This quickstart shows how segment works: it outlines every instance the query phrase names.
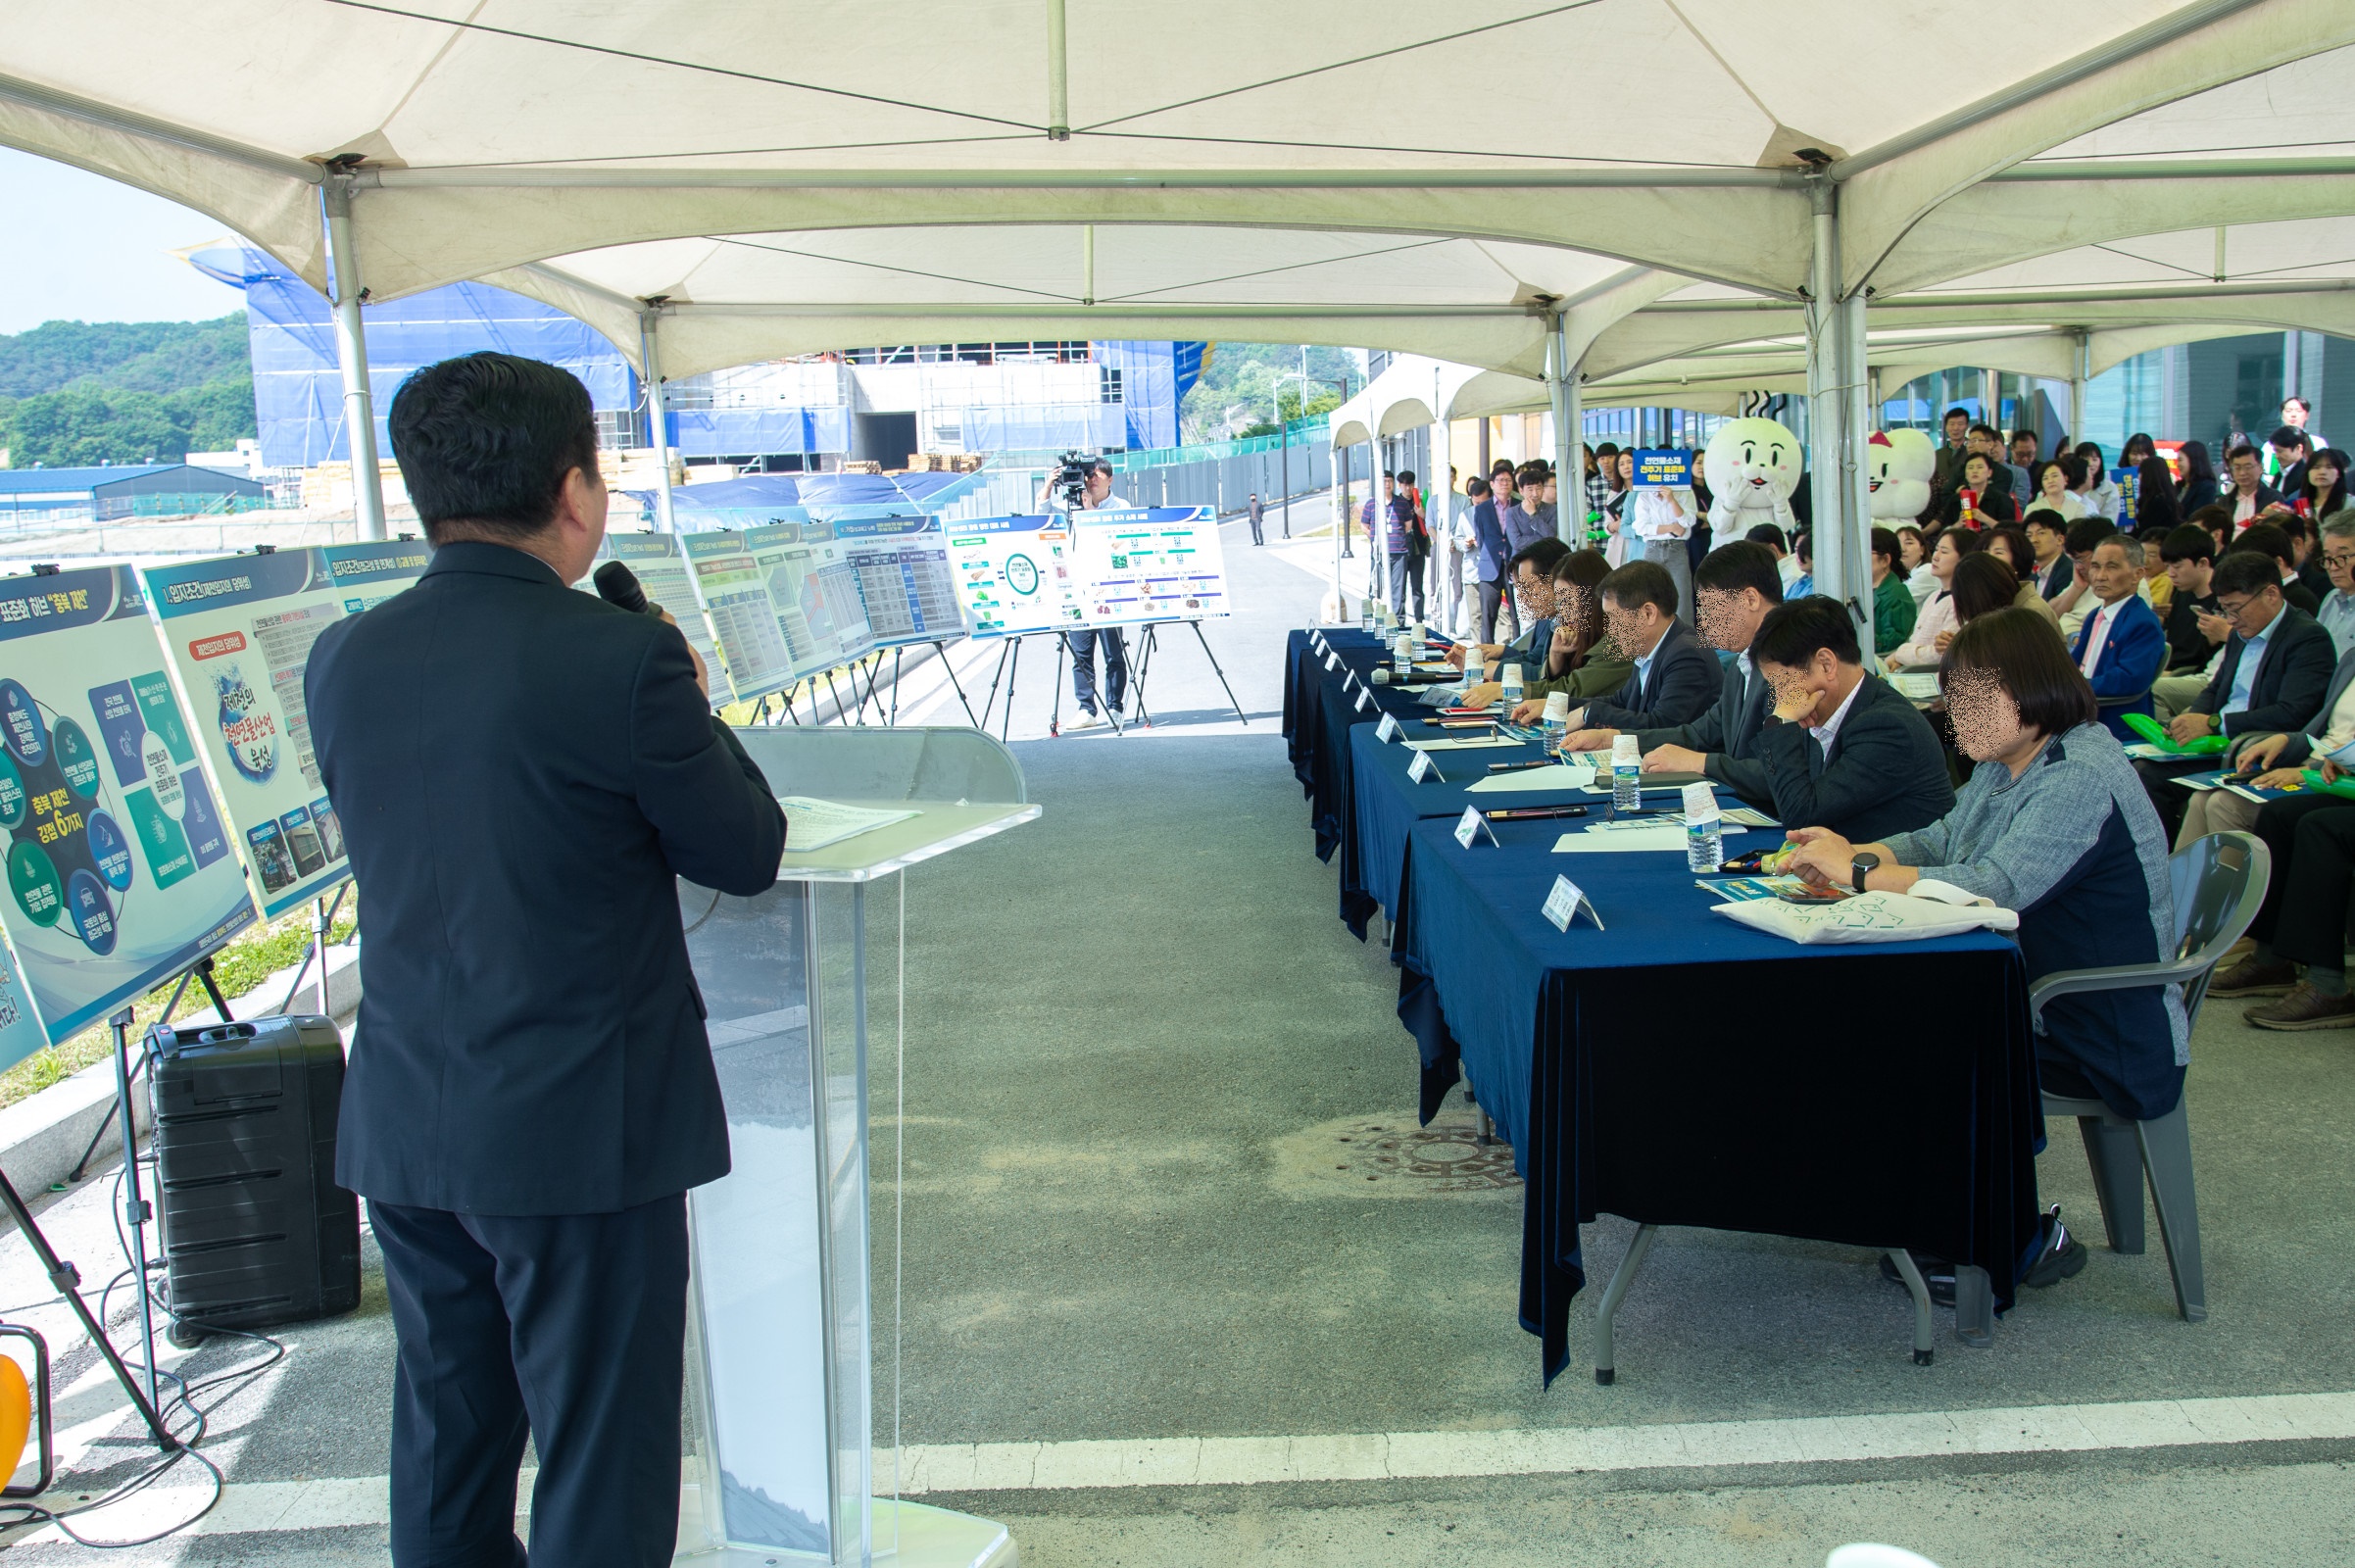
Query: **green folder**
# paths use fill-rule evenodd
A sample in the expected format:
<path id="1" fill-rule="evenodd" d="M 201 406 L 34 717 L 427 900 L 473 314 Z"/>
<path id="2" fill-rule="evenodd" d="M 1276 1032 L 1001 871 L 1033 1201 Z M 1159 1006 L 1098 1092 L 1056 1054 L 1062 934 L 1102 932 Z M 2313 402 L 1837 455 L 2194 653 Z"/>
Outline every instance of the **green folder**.
<path id="1" fill-rule="evenodd" d="M 2126 724 L 2144 740 L 2169 752 L 2185 757 L 2195 757 L 2221 754 L 2230 747 L 2230 738 L 2221 734 L 2202 736 L 2187 744 L 2178 744 L 2151 715 L 2136 713 L 2122 714 Z"/>
<path id="2" fill-rule="evenodd" d="M 2301 775 L 2306 789 L 2321 791 L 2355 800 L 2355 775 L 2343 775 L 2337 780 L 2326 782 L 2318 769 L 2305 769 Z"/>

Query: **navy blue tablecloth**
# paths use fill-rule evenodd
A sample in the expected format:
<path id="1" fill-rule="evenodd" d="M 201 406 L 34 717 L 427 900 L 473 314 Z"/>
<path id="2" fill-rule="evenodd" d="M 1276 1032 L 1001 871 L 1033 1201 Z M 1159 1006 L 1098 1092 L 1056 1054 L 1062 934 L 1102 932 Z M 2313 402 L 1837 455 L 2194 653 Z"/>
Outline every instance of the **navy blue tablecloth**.
<path id="1" fill-rule="evenodd" d="M 1607 1212 L 1644 1223 L 1748 1231 L 1877 1248 L 1905 1247 L 1987 1268 L 2000 1309 L 2009 1308 L 2020 1258 L 2037 1233 L 2035 1154 L 2043 1133 L 2023 963 L 2012 941 L 1992 933 L 1872 947 L 1803 948 L 1718 916 L 1679 853 L 1551 855 L 1553 841 L 1576 821 L 1497 824 L 1498 846 L 1458 847 L 1447 820 L 1411 823 L 1392 947 L 1402 973 L 1398 1012 L 1421 1048 L 1426 1120 L 1461 1071 L 1510 1143 L 1526 1185 L 1520 1316 L 1540 1339 L 1547 1381 L 1566 1364 L 1568 1305 L 1584 1282 L 1578 1226 Z M 1564 934 L 1539 912 L 1558 874 L 1587 890 L 1607 929 L 1581 915 Z"/>
<path id="2" fill-rule="evenodd" d="M 1316 854 L 1329 860 L 1338 847 L 1348 842 L 1350 820 L 1349 733 L 1354 726 L 1375 724 L 1385 711 L 1409 724 L 1433 712 L 1414 697 L 1369 680 L 1375 667 L 1388 668 L 1389 653 L 1369 634 L 1346 629 L 1324 633 L 1339 667 L 1329 670 L 1302 633 L 1294 632 L 1287 668 L 1286 699 L 1289 749 L 1308 801 Z"/>

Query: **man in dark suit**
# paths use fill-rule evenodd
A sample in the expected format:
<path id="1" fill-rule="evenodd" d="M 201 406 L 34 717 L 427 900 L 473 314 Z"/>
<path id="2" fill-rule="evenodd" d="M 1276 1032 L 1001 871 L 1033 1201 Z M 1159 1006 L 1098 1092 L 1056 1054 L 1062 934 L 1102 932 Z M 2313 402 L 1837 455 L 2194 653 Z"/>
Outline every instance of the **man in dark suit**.
<path id="1" fill-rule="evenodd" d="M 526 1552 L 513 1535 L 518 1466 L 528 1433 L 539 1456 L 529 1560 L 556 1565 L 666 1565 L 675 1545 L 687 1265 L 685 1192 L 729 1170 L 725 1117 L 681 926 L 676 878 L 747 896 L 772 885 L 784 843 L 784 817 L 766 781 L 709 709 L 705 670 L 669 617 L 628 612 L 567 586 L 589 572 L 608 512 L 587 390 L 559 368 L 488 352 L 426 367 L 405 380 L 391 407 L 391 444 L 435 554 L 417 585 L 319 636 L 305 678 L 311 734 L 329 797 L 343 823 L 366 930 L 365 992 L 341 1110 L 336 1180 L 368 1198 L 398 1340 L 390 1489 L 394 1563 L 522 1565 Z"/>
<path id="2" fill-rule="evenodd" d="M 1812 597 L 1781 606 L 1765 617 L 1750 645 L 1750 655 L 1773 696 L 1773 707 L 1758 735 L 1758 756 L 1770 802 L 1762 804 L 1788 827 L 1826 827 L 1855 843 L 1924 827 L 1952 810 L 1955 799 L 1938 738 L 1912 703 L 1867 670 L 1856 628 L 1845 609 L 1830 598 Z"/>
<path id="3" fill-rule="evenodd" d="M 1510 603 L 1511 588 L 1508 550 L 1496 500 L 1488 481 L 1476 477 L 1467 482 L 1466 495 L 1472 502 L 1472 520 L 1478 564 L 1481 622 L 1479 640 L 1484 643 L 1496 642 L 1500 608 L 1517 635 L 1519 628 L 1518 614 Z"/>
<path id="4" fill-rule="evenodd" d="M 1748 651 L 1759 623 L 1783 602 L 1778 563 L 1766 546 L 1742 539 L 1720 547 L 1704 558 L 1695 569 L 1694 586 L 1698 629 L 1707 645 L 1738 657 L 1724 664 L 1717 701 L 1696 718 L 1683 725 L 1638 731 L 1645 771 L 1697 772 L 1732 789 L 1754 806 L 1770 809 L 1771 796 L 1755 743 L 1769 707 L 1769 687 L 1754 668 Z M 1618 731 L 1587 729 L 1581 741 L 1591 749 L 1606 749 Z"/>
<path id="5" fill-rule="evenodd" d="M 2233 736 L 2303 730 L 2321 706 L 2337 660 L 2330 636 L 2317 621 L 2285 601 L 2277 561 L 2263 552 L 2235 548 L 2218 562 L 2211 580 L 2219 608 L 2234 624 L 2223 658 L 2205 688 L 2167 727 L 2179 746 L 2219 733 Z M 2182 823 L 2183 791 L 2168 782 L 2176 775 L 2214 767 L 2214 759 L 2203 757 L 2137 761 L 2136 767 L 2171 838 Z"/>
<path id="6" fill-rule="evenodd" d="M 2104 724 L 2125 743 L 2141 739 L 2123 721 L 2126 713 L 2151 714 L 2153 708 L 2151 692 L 2168 653 L 2167 634 L 2156 613 L 2136 591 L 2145 555 L 2143 542 L 2113 531 L 2093 548 L 2084 576 L 2094 598 L 2071 648 L 2072 659 L 2090 681 Z"/>
<path id="7" fill-rule="evenodd" d="M 1644 730 L 1671 728 L 1697 719 L 1716 698 L 1722 685 L 1718 661 L 1678 616 L 1678 587 L 1666 568 L 1650 561 L 1635 561 L 1610 571 L 1597 586 L 1610 643 L 1635 665 L 1627 682 L 1617 692 L 1570 713 L 1568 726 L 1573 733 L 1591 729 Z"/>
<path id="8" fill-rule="evenodd" d="M 2244 443 L 2233 447 L 2228 453 L 2228 471 L 2232 482 L 2218 500 L 2230 510 L 2235 527 L 2244 527 L 2255 521 L 2269 508 L 2282 502 L 2281 493 L 2263 483 L 2261 475 L 2261 455 L 2253 445 Z"/>

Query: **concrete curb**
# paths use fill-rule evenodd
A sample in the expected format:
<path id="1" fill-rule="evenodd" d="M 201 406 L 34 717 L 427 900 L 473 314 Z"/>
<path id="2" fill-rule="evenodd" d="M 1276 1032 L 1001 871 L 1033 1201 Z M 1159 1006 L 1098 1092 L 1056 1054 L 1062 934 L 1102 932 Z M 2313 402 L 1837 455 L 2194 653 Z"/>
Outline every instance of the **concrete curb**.
<path id="1" fill-rule="evenodd" d="M 95 1134 L 114 1115 L 115 1064 L 111 1058 L 96 1063 L 16 1104 L 0 1109 L 0 1168 L 31 1202 L 53 1185 L 64 1183 Z M 329 948 L 324 1010 L 319 1005 L 320 988 L 316 963 L 286 1011 L 297 1013 L 323 1011 L 345 1023 L 359 1003 L 361 987 L 357 946 Z M 275 1012 L 295 975 L 292 966 L 275 974 L 242 1000 L 256 1011 L 232 1001 L 231 1011 L 241 1018 L 261 1015 L 260 1008 Z M 111 1169 L 120 1159 L 119 1138 L 108 1140 L 91 1161 L 91 1171 Z M 175 1019 L 183 1027 L 219 1021 L 208 1006 Z M 142 1134 L 149 1122 L 145 1097 L 134 1088 L 134 1111 Z"/>

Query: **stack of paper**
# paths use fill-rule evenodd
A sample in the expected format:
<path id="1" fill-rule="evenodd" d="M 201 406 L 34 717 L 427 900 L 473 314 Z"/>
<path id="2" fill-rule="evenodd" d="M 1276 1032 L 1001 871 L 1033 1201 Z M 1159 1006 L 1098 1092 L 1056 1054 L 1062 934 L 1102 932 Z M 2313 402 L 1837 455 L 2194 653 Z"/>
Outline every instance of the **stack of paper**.
<path id="1" fill-rule="evenodd" d="M 919 815 L 915 809 L 870 808 L 805 797 L 778 797 L 787 818 L 787 854 L 813 852 L 881 827 Z"/>

